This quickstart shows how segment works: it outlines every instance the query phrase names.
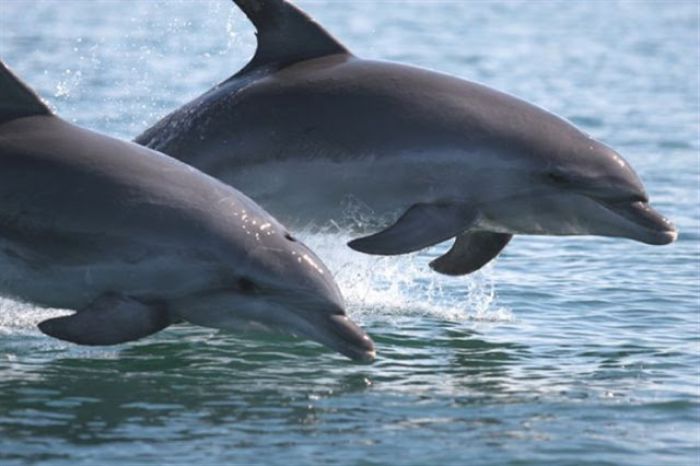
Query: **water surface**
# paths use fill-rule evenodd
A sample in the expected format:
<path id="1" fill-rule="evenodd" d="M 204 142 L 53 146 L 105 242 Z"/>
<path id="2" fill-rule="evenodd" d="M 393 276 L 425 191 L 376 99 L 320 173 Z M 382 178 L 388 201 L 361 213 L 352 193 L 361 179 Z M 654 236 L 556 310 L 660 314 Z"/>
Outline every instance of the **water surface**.
<path id="1" fill-rule="evenodd" d="M 109 348 L 81 348 L 42 336 L 34 324 L 56 312 L 6 300 L 0 301 L 0 463 L 73 465 L 176 464 L 554 464 L 697 465 L 700 452 L 700 187 L 698 3 L 674 0 L 662 2 L 473 1 L 298 2 L 358 55 L 413 63 L 485 83 L 520 96 L 565 116 L 624 154 L 644 180 L 655 206 L 675 221 L 682 232 L 676 244 L 655 248 L 630 241 L 598 238 L 515 238 L 495 264 L 469 278 L 439 277 L 426 264 L 448 246 L 401 258 L 375 258 L 356 254 L 343 246 L 347 234 L 305 236 L 337 275 L 352 315 L 368 329 L 377 343 L 380 358 L 373 366 L 357 365 L 310 342 L 272 336 L 244 337 L 183 325 L 136 343 Z M 228 1 L 0 1 L 0 56 L 39 91 L 64 118 L 110 134 L 130 139 L 168 112 L 232 74 L 254 52 L 252 27 Z"/>

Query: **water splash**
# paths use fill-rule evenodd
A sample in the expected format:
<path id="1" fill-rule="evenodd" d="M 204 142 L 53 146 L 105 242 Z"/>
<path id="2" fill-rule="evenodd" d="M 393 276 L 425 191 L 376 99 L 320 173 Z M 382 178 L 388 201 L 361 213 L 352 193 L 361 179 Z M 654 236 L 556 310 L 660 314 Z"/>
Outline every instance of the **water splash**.
<path id="1" fill-rule="evenodd" d="M 375 256 L 359 253 L 346 246 L 350 240 L 362 235 L 352 231 L 377 231 L 394 222 L 402 212 L 397 212 L 384 218 L 379 218 L 370 206 L 353 196 L 348 196 L 344 201 L 343 212 L 338 221 L 319 229 L 311 225 L 295 233 L 318 254 L 334 274 L 336 280 L 345 297 L 349 313 L 360 320 L 379 317 L 385 318 L 412 315 L 423 315 L 445 320 L 459 322 L 468 320 L 498 322 L 514 320 L 511 311 L 499 305 L 496 296 L 493 268 L 495 261 L 474 274 L 460 277 L 450 277 L 438 274 L 429 268 L 428 262 L 446 252 L 446 243 L 415 253 L 396 256 Z"/>
<path id="2" fill-rule="evenodd" d="M 38 307 L 31 304 L 13 300 L 6 298 L 0 298 L 0 335 L 35 334 L 39 332 L 36 328 L 36 325 L 43 320 L 69 314 L 71 311 L 64 310 Z"/>
<path id="3" fill-rule="evenodd" d="M 350 234 L 343 232 L 312 233 L 307 231 L 298 233 L 299 237 L 321 257 L 333 273 L 345 297 L 350 314 L 359 319 L 369 318 L 414 315 L 424 315 L 451 321 L 475 320 L 480 321 L 513 321 L 512 313 L 497 303 L 492 266 L 466 277 L 445 277 L 428 268 L 428 262 L 442 251 L 444 245 L 416 253 L 392 257 L 374 256 L 359 253 L 344 245 L 351 239 Z"/>
<path id="4" fill-rule="evenodd" d="M 72 92 L 80 88 L 82 77 L 82 71 L 69 69 L 64 70 L 63 77 L 56 85 L 54 97 L 64 99 L 70 98 Z"/>

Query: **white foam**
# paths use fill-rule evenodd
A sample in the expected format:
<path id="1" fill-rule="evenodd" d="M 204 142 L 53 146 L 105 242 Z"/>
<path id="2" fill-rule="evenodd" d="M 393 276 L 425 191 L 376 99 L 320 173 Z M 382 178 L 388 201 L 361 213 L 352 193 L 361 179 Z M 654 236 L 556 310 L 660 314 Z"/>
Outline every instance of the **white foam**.
<path id="1" fill-rule="evenodd" d="M 8 334 L 29 333 L 39 333 L 35 326 L 43 320 L 68 314 L 72 311 L 67 310 L 44 308 L 38 307 L 30 304 L 17 301 L 6 298 L 0 298 L 0 335 Z"/>
<path id="2" fill-rule="evenodd" d="M 345 245 L 352 237 L 346 233 L 321 233 L 297 232 L 297 236 L 319 255 L 333 273 L 345 297 L 349 313 L 358 318 L 386 316 L 427 315 L 440 319 L 455 321 L 473 320 L 482 321 L 513 321 L 512 312 L 497 303 L 492 264 L 481 271 L 465 277 L 449 277 L 438 274 L 429 268 L 428 262 L 445 249 L 442 245 L 430 250 L 412 254 L 388 257 L 366 255 L 352 250 Z"/>

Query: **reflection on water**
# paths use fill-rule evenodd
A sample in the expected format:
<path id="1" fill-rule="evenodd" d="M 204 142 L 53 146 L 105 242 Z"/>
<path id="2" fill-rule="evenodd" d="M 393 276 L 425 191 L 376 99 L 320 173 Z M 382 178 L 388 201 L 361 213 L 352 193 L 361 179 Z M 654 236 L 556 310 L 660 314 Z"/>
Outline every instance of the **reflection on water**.
<path id="1" fill-rule="evenodd" d="M 603 346 L 583 350 L 580 346 L 553 348 L 549 356 L 540 348 L 492 338 L 464 325 L 425 317 L 405 317 L 394 320 L 395 329 L 380 320 L 364 322 L 376 340 L 380 358 L 374 365 L 355 364 L 313 343 L 292 338 L 272 336 L 241 337 L 183 325 L 136 344 L 104 349 L 84 348 L 61 344 L 48 346 L 42 336 L 25 337 L 0 364 L 4 376 L 0 384 L 1 458 L 66 460 L 90 463 L 98 453 L 105 464 L 117 464 L 124 459 L 156 463 L 167 447 L 167 457 L 183 462 L 207 459 L 206 452 L 215 451 L 219 461 L 258 461 L 263 450 L 272 464 L 283 464 L 290 448 L 306 450 L 315 459 L 360 458 L 375 451 L 378 463 L 390 462 L 396 442 L 403 443 L 419 464 L 441 458 L 448 460 L 458 451 L 477 453 L 486 441 L 491 449 L 507 451 L 520 445 L 546 458 L 553 446 L 582 435 L 614 457 L 631 451 L 619 448 L 619 436 L 628 437 L 629 419 L 694 423 L 700 410 L 698 402 L 638 403 L 629 394 L 663 382 L 647 380 L 648 374 L 633 361 L 650 361 L 654 373 L 663 370 L 663 356 L 644 346 Z M 462 440 L 426 440 L 444 435 Z M 602 422 L 593 434 L 587 428 Z M 619 435 L 615 443 L 607 435 Z"/>
<path id="2" fill-rule="evenodd" d="M 255 335 L 255 339 L 237 337 L 184 325 L 145 342 L 116 349 L 83 349 L 68 345 L 42 351 L 43 342 L 36 336 L 33 347 L 25 347 L 11 359 L 37 358 L 32 365 L 24 361 L 20 370 L 12 371 L 7 359 L 0 367 L 5 376 L 0 384 L 0 422 L 5 444 L 14 443 L 47 457 L 51 440 L 59 438 L 78 447 L 136 441 L 157 441 L 165 432 L 170 441 L 225 435 L 228 443 L 245 445 L 247 436 L 289 429 L 293 436 L 315 436 L 342 421 L 343 429 L 364 425 L 368 416 L 376 418 L 377 413 L 369 413 L 364 400 L 386 393 L 403 404 L 402 393 L 410 399 L 444 398 L 445 403 L 482 404 L 509 394 L 508 370 L 524 350 L 523 345 L 488 343 L 475 332 L 448 322 L 403 319 L 398 329 L 375 334 L 382 357 L 372 366 L 357 365 L 312 343 L 285 337 Z M 52 358 L 30 356 L 43 351 L 53 353 Z"/>

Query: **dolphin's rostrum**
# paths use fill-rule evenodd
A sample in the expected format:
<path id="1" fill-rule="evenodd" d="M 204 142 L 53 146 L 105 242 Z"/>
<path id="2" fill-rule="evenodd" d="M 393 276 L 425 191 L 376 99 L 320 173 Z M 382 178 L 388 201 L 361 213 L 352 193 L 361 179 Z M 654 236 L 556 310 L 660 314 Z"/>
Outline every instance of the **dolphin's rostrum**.
<path id="1" fill-rule="evenodd" d="M 619 154 L 558 116 L 514 97 L 476 83 L 411 66 L 358 58 L 305 14 L 285 0 L 234 0 L 257 28 L 258 48 L 252 60 L 243 70 L 169 115 L 138 137 L 136 141 L 182 160 L 240 189 L 285 222 L 324 224 L 343 221 L 345 204 L 349 198 L 367 207 L 373 218 L 367 225 L 351 225 L 356 230 L 370 232 L 379 225 L 379 232 L 350 242 L 351 248 L 371 254 L 404 254 L 456 237 L 450 251 L 430 264 L 436 271 L 457 276 L 477 270 L 497 255 L 515 234 L 550 235 L 594 235 L 622 237 L 657 245 L 670 243 L 678 236 L 674 226 L 651 208 L 640 178 Z"/>
<path id="2" fill-rule="evenodd" d="M 179 321 L 229 330 L 270 329 L 310 338 L 357 360 L 371 361 L 375 356 L 372 340 L 345 315 L 343 298 L 329 270 L 304 244 L 295 240 L 280 223 L 240 192 L 166 155 L 72 125 L 51 113 L 35 94 L 0 61 L 0 289 L 0 293 L 41 305 L 76 310 L 76 314 L 47 320 L 38 325 L 45 334 L 88 346 L 114 344 L 145 337 Z"/>

